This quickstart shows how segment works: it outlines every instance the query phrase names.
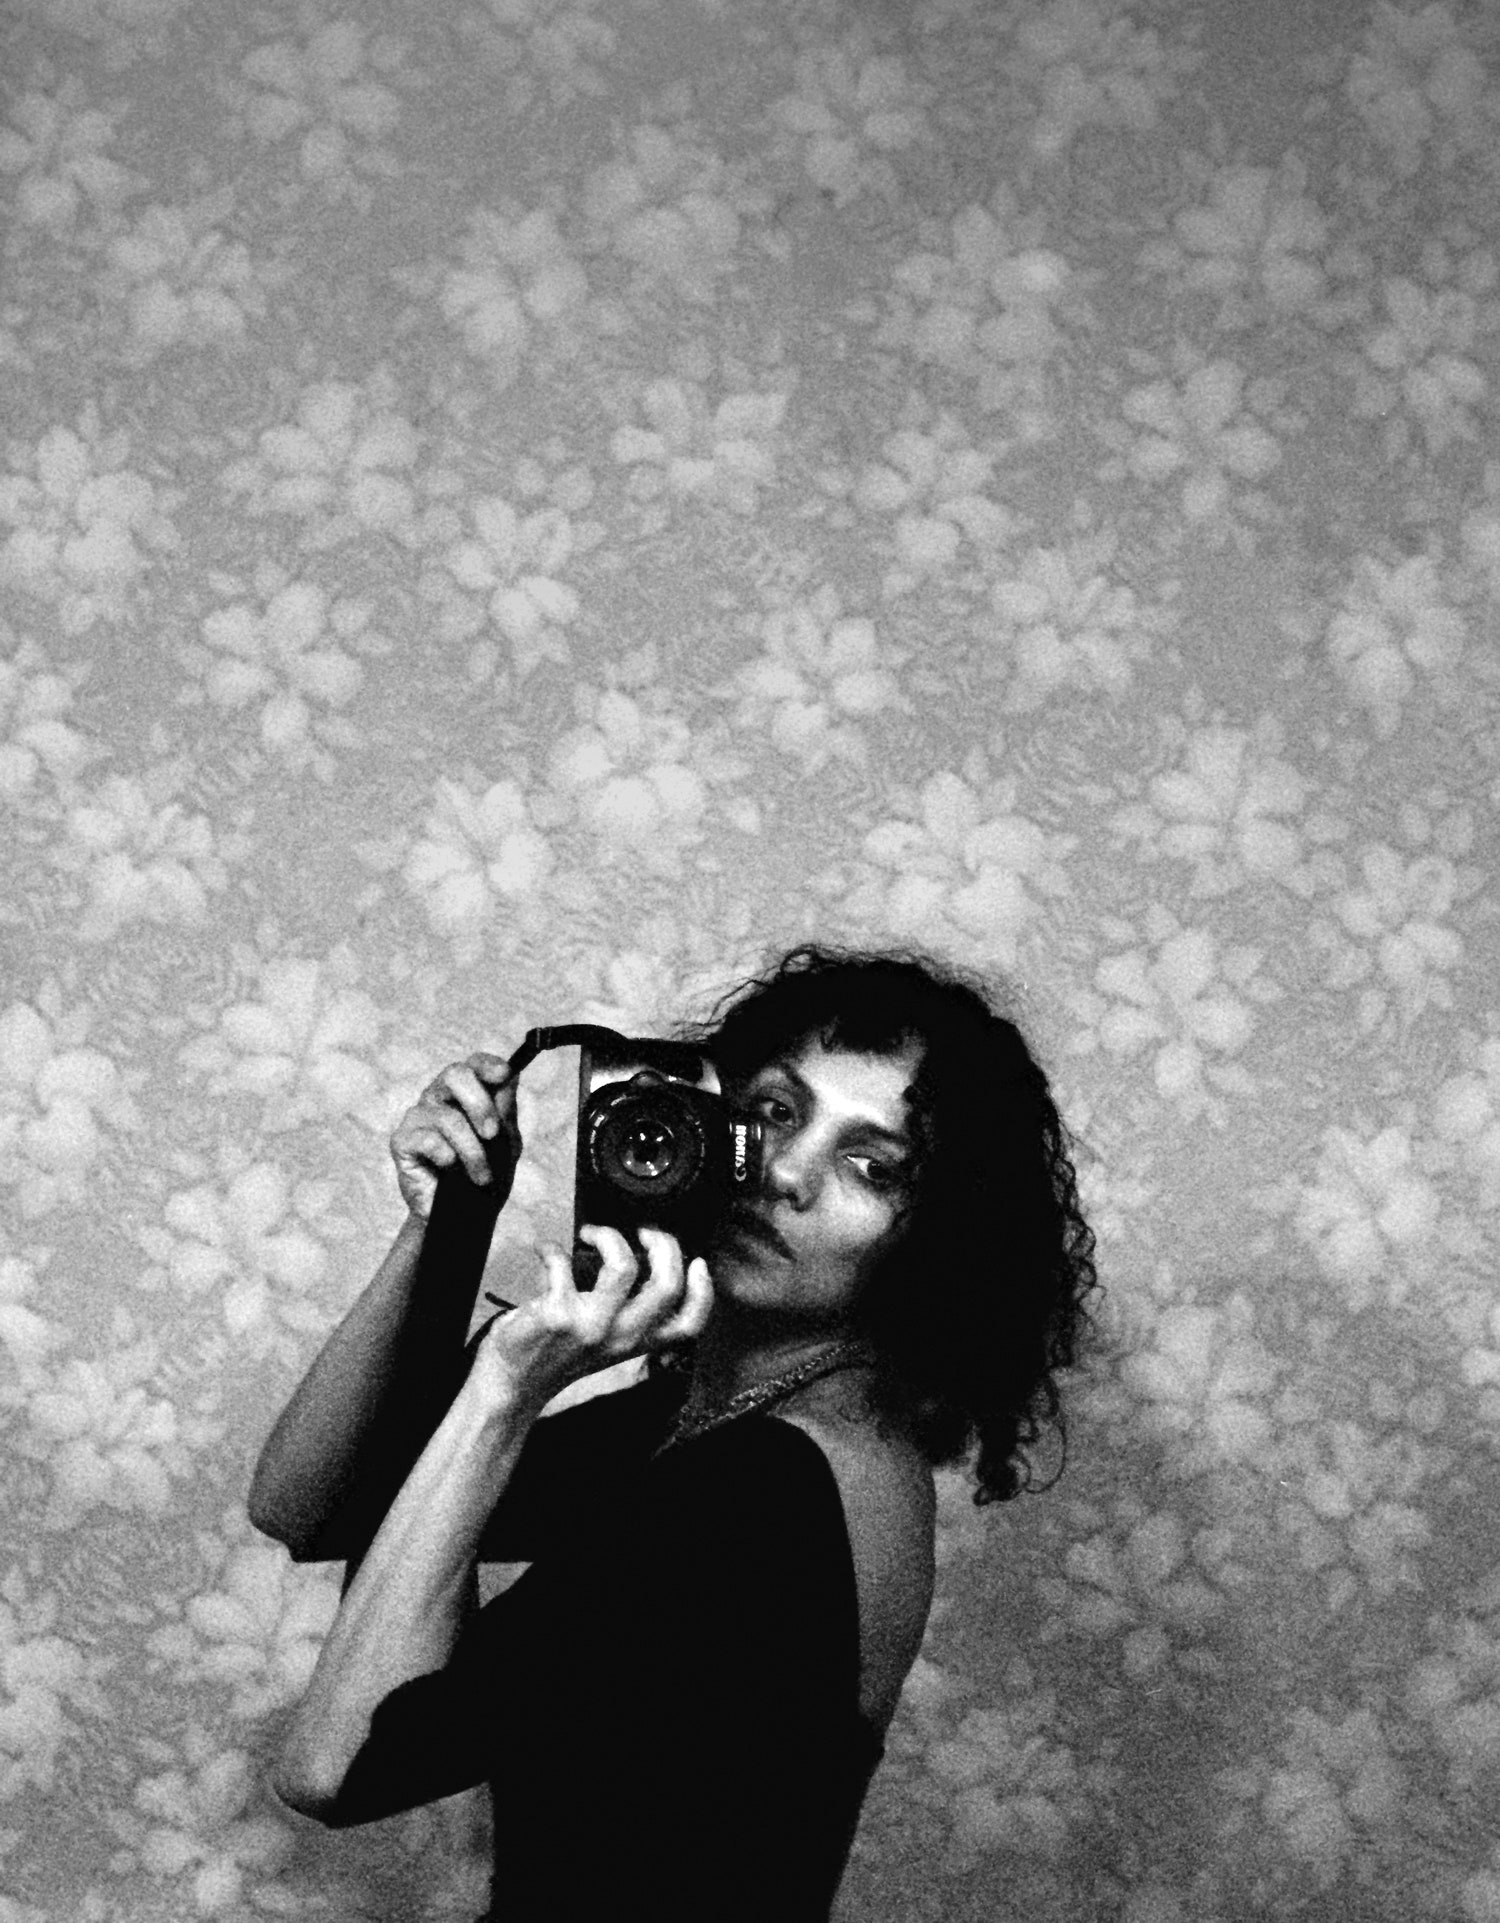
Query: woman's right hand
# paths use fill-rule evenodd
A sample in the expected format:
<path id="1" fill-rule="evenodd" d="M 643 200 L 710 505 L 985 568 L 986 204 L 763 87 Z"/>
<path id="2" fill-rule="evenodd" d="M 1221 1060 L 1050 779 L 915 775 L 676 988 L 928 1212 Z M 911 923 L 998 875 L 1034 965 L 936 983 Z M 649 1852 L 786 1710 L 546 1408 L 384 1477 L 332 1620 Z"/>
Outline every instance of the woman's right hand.
<path id="1" fill-rule="evenodd" d="M 505 1202 L 523 1145 L 516 1117 L 516 1082 L 504 1057 L 478 1052 L 441 1070 L 394 1128 L 389 1142 L 400 1190 L 411 1212 L 422 1221 L 428 1219 L 440 1172 L 460 1163 L 477 1185 L 490 1186 L 494 1179 L 485 1146 L 507 1137 L 510 1153 L 499 1202 Z"/>

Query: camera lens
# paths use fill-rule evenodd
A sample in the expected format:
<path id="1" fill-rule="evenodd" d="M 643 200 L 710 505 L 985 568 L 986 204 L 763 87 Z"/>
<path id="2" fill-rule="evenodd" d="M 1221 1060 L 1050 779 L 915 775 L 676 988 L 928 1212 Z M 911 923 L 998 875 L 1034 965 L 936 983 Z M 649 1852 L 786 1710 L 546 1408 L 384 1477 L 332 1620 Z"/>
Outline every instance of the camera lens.
<path id="1" fill-rule="evenodd" d="M 590 1158 L 595 1175 L 614 1186 L 639 1196 L 658 1199 L 674 1196 L 691 1185 L 701 1168 L 705 1151 L 702 1130 L 690 1108 L 672 1094 L 627 1086 L 611 1093 L 594 1116 L 589 1132 Z"/>
<path id="2" fill-rule="evenodd" d="M 638 1180 L 657 1180 L 668 1174 L 679 1149 L 671 1130 L 648 1118 L 637 1122 L 628 1129 L 618 1146 L 620 1165 L 625 1172 Z"/>

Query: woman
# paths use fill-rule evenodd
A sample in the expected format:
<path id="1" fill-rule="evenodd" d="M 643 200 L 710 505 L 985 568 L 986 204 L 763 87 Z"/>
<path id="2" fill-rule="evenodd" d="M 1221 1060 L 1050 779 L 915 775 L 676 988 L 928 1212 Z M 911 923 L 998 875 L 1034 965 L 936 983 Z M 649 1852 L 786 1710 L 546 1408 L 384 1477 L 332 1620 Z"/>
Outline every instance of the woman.
<path id="1" fill-rule="evenodd" d="M 251 1494 L 251 1518 L 301 1559 L 347 1558 L 346 1594 L 271 1776 L 284 1802 L 331 1825 L 358 1823 L 489 1780 L 495 1804 L 495 1918 L 590 1919 L 619 1901 L 654 1919 L 826 1920 L 903 1682 L 919 1650 L 933 1591 L 934 1467 L 963 1460 L 977 1442 L 976 1502 L 1009 1498 L 1027 1484 L 1026 1449 L 1058 1411 L 1054 1372 L 1072 1359 L 1095 1269 L 1064 1132 L 1045 1079 L 1015 1026 L 994 1011 L 980 985 L 926 958 L 801 947 L 727 998 L 716 1020 L 677 1031 L 713 1056 L 726 1094 L 766 1124 L 764 1188 L 689 1265 L 671 1236 L 645 1229 L 646 1275 L 613 1229 L 586 1230 L 603 1263 L 598 1284 L 580 1295 L 563 1252 L 546 1250 L 544 1292 L 487 1325 L 465 1351 L 468 1304 L 418 1305 L 411 1286 L 437 1172 L 456 1163 L 488 1181 L 484 1143 L 504 1132 L 518 1154 L 514 1093 L 501 1058 L 479 1054 L 442 1072 L 392 1136 L 409 1218 L 385 1263 L 310 1371 L 265 1447 Z M 557 1392 L 594 1371 L 645 1355 L 645 1379 L 538 1420 Z M 475 1563 L 488 1559 L 532 1562 L 507 1592 L 478 1610 Z"/>

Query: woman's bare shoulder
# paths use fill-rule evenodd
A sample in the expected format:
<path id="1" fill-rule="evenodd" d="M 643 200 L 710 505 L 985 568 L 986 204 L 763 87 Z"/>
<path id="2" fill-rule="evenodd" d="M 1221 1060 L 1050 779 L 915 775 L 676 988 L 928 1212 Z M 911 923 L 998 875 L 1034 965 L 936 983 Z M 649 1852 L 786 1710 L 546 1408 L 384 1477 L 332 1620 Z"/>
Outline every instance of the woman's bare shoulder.
<path id="1" fill-rule="evenodd" d="M 860 1519 L 906 1520 L 930 1531 L 937 1508 L 933 1472 L 911 1439 L 895 1431 L 880 1429 L 870 1420 L 853 1420 L 833 1410 L 792 1401 L 780 1406 L 775 1414 L 806 1432 L 824 1451 L 845 1498 L 846 1510 L 854 1506 Z"/>
<path id="2" fill-rule="evenodd" d="M 782 1404 L 776 1415 L 802 1430 L 822 1449 L 840 1493 L 855 1574 L 860 1614 L 860 1703 L 866 1720 L 883 1731 L 893 1717 L 903 1683 L 920 1648 L 932 1602 L 935 1580 L 936 1493 L 932 1471 L 911 1441 L 877 1432 L 873 1424 L 840 1420 L 826 1412 Z"/>

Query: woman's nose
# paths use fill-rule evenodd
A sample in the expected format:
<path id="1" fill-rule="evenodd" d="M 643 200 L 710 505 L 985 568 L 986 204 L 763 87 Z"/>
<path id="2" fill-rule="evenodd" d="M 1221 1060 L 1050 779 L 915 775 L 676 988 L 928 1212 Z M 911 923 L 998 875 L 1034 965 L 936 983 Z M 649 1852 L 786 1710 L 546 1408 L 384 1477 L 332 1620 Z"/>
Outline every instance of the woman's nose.
<path id="1" fill-rule="evenodd" d="M 805 1153 L 800 1153 L 796 1144 L 783 1142 L 773 1151 L 765 1164 L 764 1186 L 767 1193 L 779 1199 L 784 1199 L 799 1209 L 805 1207 L 812 1194 L 814 1178 L 809 1159 Z"/>

